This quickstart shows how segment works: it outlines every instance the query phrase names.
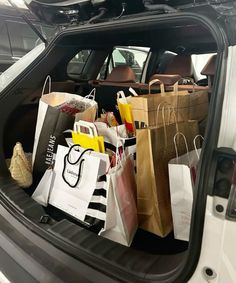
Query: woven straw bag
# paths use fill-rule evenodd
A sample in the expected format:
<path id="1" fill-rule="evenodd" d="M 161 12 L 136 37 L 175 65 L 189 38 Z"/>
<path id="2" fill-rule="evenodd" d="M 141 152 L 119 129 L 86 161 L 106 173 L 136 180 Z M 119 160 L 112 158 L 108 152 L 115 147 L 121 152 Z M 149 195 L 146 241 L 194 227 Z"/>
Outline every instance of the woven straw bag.
<path id="1" fill-rule="evenodd" d="M 32 172 L 32 167 L 29 160 L 27 159 L 22 146 L 21 143 L 17 142 L 13 150 L 13 156 L 12 156 L 9 169 L 12 177 L 18 184 L 19 186 L 23 188 L 27 188 L 31 186 L 33 181 Z"/>

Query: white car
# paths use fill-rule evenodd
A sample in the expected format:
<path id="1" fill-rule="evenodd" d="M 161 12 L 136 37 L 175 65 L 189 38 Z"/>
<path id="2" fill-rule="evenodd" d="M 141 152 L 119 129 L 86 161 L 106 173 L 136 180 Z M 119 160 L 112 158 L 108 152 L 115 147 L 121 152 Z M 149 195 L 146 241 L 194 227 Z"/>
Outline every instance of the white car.
<path id="1" fill-rule="evenodd" d="M 236 137 L 236 29 L 236 1 L 195 1 L 183 0 L 179 1 L 101 0 L 46 1 L 27 0 L 25 4 L 45 23 L 60 26 L 61 30 L 48 45 L 47 40 L 18 61 L 0 76 L 0 218 L 0 282 L 145 282 L 236 283 L 236 260 L 234 239 L 236 238 L 236 189 L 235 185 Z M 177 80 L 182 79 L 184 87 L 189 84 L 189 77 L 194 81 L 195 89 L 207 89 L 209 93 L 209 106 L 207 118 L 199 124 L 204 138 L 193 195 L 193 203 L 189 241 L 175 240 L 173 232 L 163 238 L 143 230 L 138 230 L 130 247 L 126 247 L 95 234 L 73 218 L 53 206 L 43 207 L 31 198 L 35 184 L 28 189 L 21 189 L 10 176 L 6 159 L 11 158 L 13 148 L 16 142 L 21 142 L 26 152 L 32 152 L 39 99 L 44 81 L 47 75 L 51 76 L 53 90 L 72 92 L 82 95 L 95 87 L 98 94 L 97 98 L 100 112 L 104 110 L 116 112 L 116 94 L 119 89 L 127 93 L 130 86 L 139 94 L 148 93 L 148 82 L 153 75 L 161 76 L 168 86 L 168 76 L 174 76 Z M 121 65 L 136 69 L 131 77 L 123 78 L 124 73 L 111 79 L 112 70 Z M 193 61 L 196 55 L 210 59 L 202 62 L 202 77 L 193 65 Z M 169 86 L 173 85 L 177 81 L 170 81 Z"/>

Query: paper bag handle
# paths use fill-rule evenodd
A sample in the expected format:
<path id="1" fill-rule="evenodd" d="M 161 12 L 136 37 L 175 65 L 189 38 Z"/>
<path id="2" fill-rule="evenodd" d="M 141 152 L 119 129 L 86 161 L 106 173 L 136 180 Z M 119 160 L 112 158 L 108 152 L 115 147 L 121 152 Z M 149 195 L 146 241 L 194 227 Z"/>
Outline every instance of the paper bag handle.
<path id="1" fill-rule="evenodd" d="M 65 183 L 71 187 L 71 188 L 75 188 L 78 184 L 81 178 L 82 166 L 85 160 L 84 157 L 82 160 L 82 158 L 85 154 L 85 153 L 89 151 L 93 151 L 93 149 L 87 149 L 82 152 L 79 157 L 75 162 L 70 161 L 69 159 L 72 149 L 75 149 L 76 151 L 75 147 L 79 147 L 80 146 L 76 144 L 72 146 L 71 146 L 68 152 L 64 157 L 64 165 L 62 173 L 62 177 Z M 78 163 L 79 165 L 78 178 L 77 178 L 75 183 L 73 184 L 69 183 L 66 179 L 65 175 L 66 165 L 67 161 L 70 165 L 74 165 Z M 77 151 L 79 151 L 78 149 Z"/>
<path id="2" fill-rule="evenodd" d="M 180 136 L 178 135 L 182 136 L 183 139 L 186 147 L 187 156 L 189 165 L 190 168 L 190 164 L 189 151 L 188 146 L 186 138 L 184 134 L 180 132 L 177 132 L 174 137 L 174 144 L 176 153 L 176 157 L 178 161 L 179 157 L 177 145 L 176 140 L 177 136 Z"/>
<path id="3" fill-rule="evenodd" d="M 160 103 L 157 108 L 156 115 L 156 125 L 158 125 L 158 115 L 160 112 L 161 109 L 162 111 L 162 116 L 163 124 L 165 124 L 165 115 L 163 110 L 164 110 L 166 109 L 162 109 L 166 106 L 167 106 L 169 111 L 168 114 L 170 119 L 170 111 L 171 107 L 170 107 L 171 105 L 164 101 Z"/>
<path id="4" fill-rule="evenodd" d="M 185 79 L 188 80 L 192 83 L 193 88 L 193 92 L 195 92 L 195 83 L 193 79 L 188 77 L 186 78 L 182 78 L 177 81 L 173 86 L 173 90 L 176 96 L 177 94 L 178 96 L 178 92 L 179 90 L 178 91 L 179 82 Z M 187 91 L 186 94 L 188 93 Z"/>
<path id="5" fill-rule="evenodd" d="M 174 119 L 176 128 L 176 134 L 179 131 L 177 119 L 176 114 L 174 109 L 171 105 L 164 101 L 160 103 L 157 108 L 156 119 L 156 125 L 158 125 L 158 115 L 161 109 L 162 113 L 163 125 L 165 140 L 165 148 L 167 145 L 167 134 L 166 125 L 167 127 L 170 123 L 170 119 L 172 114 L 174 115 Z M 168 124 L 166 124 L 165 119 L 165 115 L 164 110 L 165 112 L 165 106 L 167 106 L 169 111 L 168 113 L 169 119 Z"/>
<path id="6" fill-rule="evenodd" d="M 123 98 L 124 99 L 127 101 L 127 98 L 126 97 L 124 91 L 118 91 L 117 94 L 117 99 Z M 128 103 L 129 102 L 127 102 L 127 103 Z"/>
<path id="7" fill-rule="evenodd" d="M 152 79 L 154 80 L 151 80 L 148 84 L 149 95 L 151 92 L 151 86 L 158 82 L 160 83 L 160 90 L 162 95 L 166 94 L 165 93 L 165 89 L 164 84 L 161 80 L 157 79 Z"/>
<path id="8" fill-rule="evenodd" d="M 198 160 L 200 159 L 200 158 L 196 144 L 196 139 L 199 138 L 201 138 L 204 142 L 204 140 L 203 136 L 199 134 L 200 135 L 196 135 L 193 141 L 194 147 Z"/>
<path id="9" fill-rule="evenodd" d="M 98 136 L 97 130 L 94 124 L 86 121 L 80 120 L 74 123 L 74 132 L 85 134 L 86 133 L 81 132 L 81 127 L 83 127 L 87 129 L 88 129 L 89 133 L 87 135 L 91 136 L 89 137 L 94 137 Z"/>
<path id="10" fill-rule="evenodd" d="M 96 92 L 96 88 L 93 88 L 90 93 L 86 96 L 83 98 L 92 99 L 90 100 L 95 100 Z"/>
<path id="11" fill-rule="evenodd" d="M 134 96 L 138 96 L 137 92 L 131 87 L 129 89 L 130 93 Z"/>
<path id="12" fill-rule="evenodd" d="M 52 92 L 51 91 L 51 86 L 52 84 L 51 77 L 52 76 L 48 75 L 45 80 L 42 91 L 42 95 L 41 93 L 42 97 L 45 93 L 45 89 L 48 82 L 48 93 Z"/>

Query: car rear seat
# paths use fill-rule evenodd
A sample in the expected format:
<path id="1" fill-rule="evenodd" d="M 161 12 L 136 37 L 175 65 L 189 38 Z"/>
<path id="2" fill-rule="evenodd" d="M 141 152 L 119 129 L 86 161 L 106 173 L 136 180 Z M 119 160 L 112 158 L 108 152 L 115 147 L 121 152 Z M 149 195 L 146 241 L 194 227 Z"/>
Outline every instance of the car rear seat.
<path id="1" fill-rule="evenodd" d="M 110 111 L 114 112 L 117 118 L 119 119 L 119 115 L 117 111 L 116 102 L 117 96 L 117 92 L 123 90 L 126 96 L 130 95 L 129 88 L 131 87 L 135 90 L 138 95 L 144 94 L 148 94 L 149 92 L 148 84 L 135 82 L 136 79 L 133 70 L 128 66 L 116 66 L 108 76 L 106 80 L 100 80 L 90 81 L 89 83 L 91 86 L 96 88 L 96 100 L 98 103 L 99 113 L 101 113 L 103 108 L 106 111 Z M 161 79 L 166 86 L 171 86 L 182 77 L 178 75 L 162 75 Z M 160 87 L 157 82 L 152 88 L 152 92 L 156 93 L 160 92 Z"/>
<path id="2" fill-rule="evenodd" d="M 133 71 L 129 66 L 125 65 L 126 66 L 118 66 L 113 69 L 111 73 L 107 76 L 106 80 L 100 81 L 102 80 L 90 81 L 91 86 L 96 88 L 96 100 L 98 103 L 99 112 L 100 114 L 103 108 L 106 111 L 110 111 L 114 112 L 119 119 L 119 117 L 116 106 L 117 92 L 123 90 L 126 96 L 131 95 L 129 88 L 133 88 L 137 94 L 148 94 L 148 84 L 140 83 L 136 82 L 135 75 Z M 159 85 L 157 84 L 152 88 L 155 92 L 159 92 Z M 170 78 L 168 77 L 165 81 L 167 85 L 170 84 Z"/>
<path id="3" fill-rule="evenodd" d="M 214 78 L 214 77 L 216 69 L 216 61 L 217 55 L 215 54 L 216 55 L 212 55 L 209 59 L 204 67 L 201 72 L 201 74 L 206 76 L 208 80 L 208 86 L 210 90 L 213 84 Z"/>
<path id="4" fill-rule="evenodd" d="M 153 74 L 150 79 L 150 81 L 154 79 L 158 79 L 162 81 L 165 85 L 172 85 L 178 81 L 181 83 L 183 78 L 192 78 L 193 76 L 193 66 L 192 62 L 191 55 L 176 55 L 169 61 L 168 62 L 165 68 L 162 72 L 157 74 Z"/>
<path id="5" fill-rule="evenodd" d="M 193 76 L 193 66 L 192 62 L 191 55 L 175 55 L 168 63 L 164 71 L 163 70 L 163 74 L 173 75 L 174 73 L 175 75 L 177 74 L 183 78 L 192 78 Z"/>
<path id="6" fill-rule="evenodd" d="M 123 66 L 118 66 L 114 68 L 104 81 L 101 81 L 101 84 L 106 85 L 112 85 L 132 83 L 136 83 L 136 78 L 132 68 L 126 65 L 121 65 Z"/>
<path id="7" fill-rule="evenodd" d="M 191 55 L 176 55 L 173 59 L 169 61 L 165 69 L 162 74 L 155 74 L 151 76 L 150 81 L 154 79 L 158 79 L 162 81 L 165 85 L 167 91 L 172 91 L 173 89 L 172 85 L 178 81 L 179 81 L 179 84 L 178 89 L 181 90 L 187 90 L 192 91 L 193 89 L 193 84 L 185 83 L 186 80 L 194 78 L 193 77 L 193 66 L 192 62 Z M 206 90 L 207 88 L 208 87 L 194 85 L 194 89 L 197 90 Z"/>
<path id="8" fill-rule="evenodd" d="M 96 100 L 98 103 L 99 113 L 101 113 L 103 109 L 106 111 L 110 111 L 114 112 L 117 117 L 117 111 L 116 107 L 117 91 L 123 90 L 127 96 L 129 93 L 129 87 L 135 88 L 135 91 L 139 92 L 139 85 L 136 81 L 135 75 L 131 67 L 124 65 L 126 66 L 118 66 L 113 69 L 111 73 L 107 76 L 106 80 L 91 81 L 89 82 L 91 86 L 96 88 Z"/>

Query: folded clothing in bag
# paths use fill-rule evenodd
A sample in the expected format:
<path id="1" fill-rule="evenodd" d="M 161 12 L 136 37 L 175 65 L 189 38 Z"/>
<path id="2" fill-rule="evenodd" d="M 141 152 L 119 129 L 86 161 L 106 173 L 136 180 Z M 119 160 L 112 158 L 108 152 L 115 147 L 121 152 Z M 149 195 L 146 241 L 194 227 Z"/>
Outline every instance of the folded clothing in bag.
<path id="1" fill-rule="evenodd" d="M 74 114 L 83 112 L 91 106 L 85 101 L 81 100 L 72 99 L 67 102 L 65 102 L 62 104 L 57 106 L 56 108 L 60 110 L 61 112 L 66 113 L 70 115 L 76 115 Z"/>

